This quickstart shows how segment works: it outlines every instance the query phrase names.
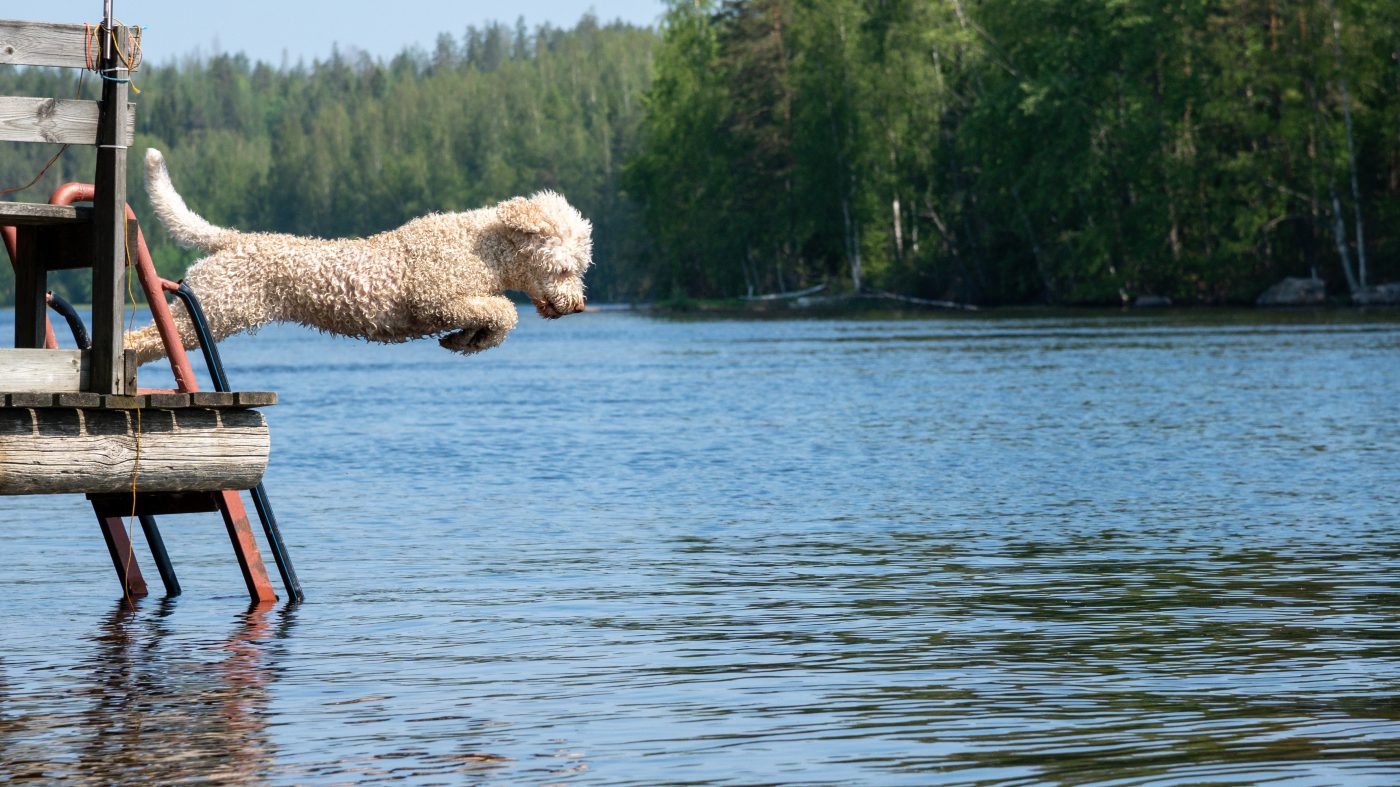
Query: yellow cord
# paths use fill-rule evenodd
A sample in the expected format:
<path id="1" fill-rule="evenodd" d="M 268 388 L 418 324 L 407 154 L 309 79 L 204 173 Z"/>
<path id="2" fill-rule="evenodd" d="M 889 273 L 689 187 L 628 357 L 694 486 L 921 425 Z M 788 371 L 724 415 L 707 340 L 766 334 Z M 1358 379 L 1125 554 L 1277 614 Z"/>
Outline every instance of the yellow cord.
<path id="1" fill-rule="evenodd" d="M 127 526 L 128 549 L 126 575 L 130 573 L 134 550 L 132 543 L 138 503 L 138 483 L 141 449 L 142 417 L 139 397 L 135 406 L 136 426 L 134 438 L 134 458 L 132 476 L 132 504 Z M 128 28 L 131 39 L 130 55 L 123 53 L 114 29 L 109 28 L 108 32 L 113 49 L 128 69 L 127 82 L 134 93 L 139 95 L 141 91 L 131 79 L 131 74 L 140 65 L 142 29 L 138 28 Z M 137 308 L 132 279 L 132 259 L 130 247 L 130 234 L 124 205 L 119 208 L 121 212 L 121 225 L 123 236 L 126 287 L 130 309 L 127 332 L 134 331 Z M 129 582 L 124 589 L 128 604 L 131 605 Z M 125 365 L 123 361 L 123 375 Z"/>
<path id="2" fill-rule="evenodd" d="M 132 498 L 131 512 L 127 525 L 128 552 L 126 568 L 123 573 L 124 592 L 128 606 L 132 606 L 133 602 L 130 595 L 130 584 L 128 579 L 134 554 L 133 540 L 138 498 L 137 486 L 141 449 L 141 434 L 142 430 L 140 401 L 138 397 L 135 409 L 136 421 L 134 459 L 131 484 Z M 122 224 L 125 258 L 125 274 L 130 311 L 128 322 L 128 332 L 134 330 L 136 315 L 136 305 L 131 273 L 131 258 L 127 220 L 123 205 Z M 124 356 L 122 366 L 125 375 Z"/>
<path id="3" fill-rule="evenodd" d="M 140 62 L 141 44 L 141 28 L 128 28 L 135 31 L 131 39 L 131 57 L 121 51 L 114 29 L 108 31 L 114 50 L 127 67 L 128 72 L 128 81 L 133 92 L 138 95 L 142 92 L 131 79 L 130 73 L 135 71 Z"/>

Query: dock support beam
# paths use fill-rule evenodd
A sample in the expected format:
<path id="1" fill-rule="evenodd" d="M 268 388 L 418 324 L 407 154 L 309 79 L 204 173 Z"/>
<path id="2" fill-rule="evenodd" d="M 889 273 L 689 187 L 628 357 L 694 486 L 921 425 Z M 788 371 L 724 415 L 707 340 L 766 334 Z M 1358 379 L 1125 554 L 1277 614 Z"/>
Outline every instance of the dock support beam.
<path id="1" fill-rule="evenodd" d="M 125 596 L 138 597 L 148 595 L 148 589 L 134 554 L 122 517 L 116 516 L 99 516 L 98 520 L 105 540 Z"/>
<path id="2" fill-rule="evenodd" d="M 264 565 L 246 512 L 237 491 L 224 491 L 216 493 L 218 505 L 228 531 L 249 594 L 255 604 L 273 602 L 277 599 Z"/>

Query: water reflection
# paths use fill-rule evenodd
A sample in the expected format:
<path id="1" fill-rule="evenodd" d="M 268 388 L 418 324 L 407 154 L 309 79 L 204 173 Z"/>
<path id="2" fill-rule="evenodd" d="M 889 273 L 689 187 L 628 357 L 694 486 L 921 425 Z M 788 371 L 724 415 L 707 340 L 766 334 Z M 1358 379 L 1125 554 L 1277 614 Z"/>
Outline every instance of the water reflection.
<path id="1" fill-rule="evenodd" d="M 0 752 L 0 776 L 104 784 L 118 776 L 128 782 L 161 783 L 201 780 L 239 782 L 257 779 L 277 759 L 278 747 L 268 734 L 269 685 L 277 678 L 266 653 L 272 642 L 286 638 L 295 624 L 296 606 L 255 606 L 238 616 L 230 633 L 222 639 L 195 644 L 172 636 L 168 625 L 179 599 L 120 601 L 93 632 L 91 651 L 65 670 L 66 695 L 41 696 L 21 694 L 19 687 L 0 684 Z"/>

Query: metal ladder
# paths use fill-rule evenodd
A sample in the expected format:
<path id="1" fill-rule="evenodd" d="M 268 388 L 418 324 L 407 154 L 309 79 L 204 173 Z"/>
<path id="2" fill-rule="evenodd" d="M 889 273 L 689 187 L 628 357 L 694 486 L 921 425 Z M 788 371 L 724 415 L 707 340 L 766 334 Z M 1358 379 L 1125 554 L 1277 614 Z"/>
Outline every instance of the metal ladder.
<path id="1" fill-rule="evenodd" d="M 305 597 L 281 535 L 263 483 L 259 482 L 250 492 L 255 509 L 272 552 L 281 579 L 291 601 L 300 602 Z M 228 392 L 232 390 L 199 299 L 187 284 L 180 282 L 177 288 L 167 289 L 183 302 L 194 327 L 215 391 Z M 178 596 L 182 591 L 154 516 L 150 514 L 139 514 L 139 520 L 168 596 Z M 65 319 L 79 349 L 87 349 L 91 343 L 80 317 L 74 308 L 60 296 L 50 293 L 47 298 L 48 305 Z"/>

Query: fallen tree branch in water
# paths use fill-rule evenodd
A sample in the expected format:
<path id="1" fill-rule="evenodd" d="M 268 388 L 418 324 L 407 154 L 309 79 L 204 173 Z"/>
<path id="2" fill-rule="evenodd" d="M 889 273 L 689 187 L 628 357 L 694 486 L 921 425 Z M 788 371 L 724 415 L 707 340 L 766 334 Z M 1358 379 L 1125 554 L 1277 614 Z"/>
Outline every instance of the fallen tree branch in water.
<path id="1" fill-rule="evenodd" d="M 820 284 L 813 287 L 788 293 L 775 293 L 753 296 L 742 296 L 740 300 L 749 301 L 769 301 L 794 299 L 814 294 L 823 290 L 826 288 L 826 284 Z"/>
<path id="2" fill-rule="evenodd" d="M 975 305 L 943 300 L 934 300 L 901 295 L 888 292 L 879 291 L 877 292 L 864 293 L 859 297 L 867 297 L 891 300 L 948 309 L 971 311 L 980 310 Z"/>

